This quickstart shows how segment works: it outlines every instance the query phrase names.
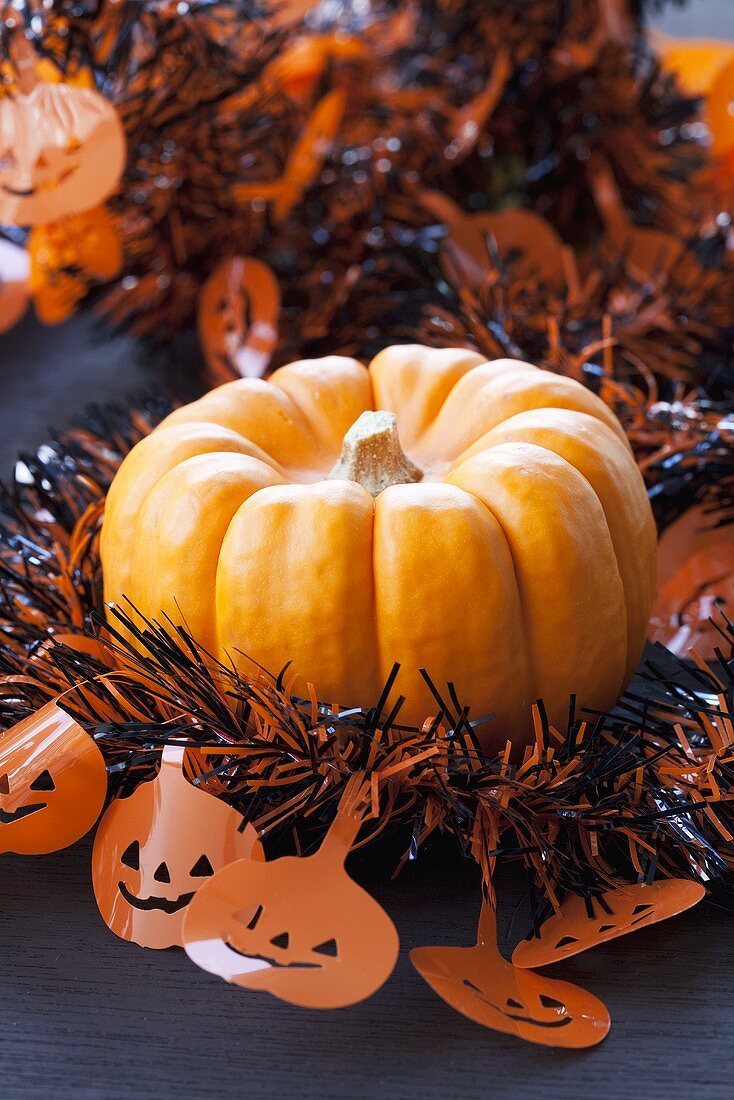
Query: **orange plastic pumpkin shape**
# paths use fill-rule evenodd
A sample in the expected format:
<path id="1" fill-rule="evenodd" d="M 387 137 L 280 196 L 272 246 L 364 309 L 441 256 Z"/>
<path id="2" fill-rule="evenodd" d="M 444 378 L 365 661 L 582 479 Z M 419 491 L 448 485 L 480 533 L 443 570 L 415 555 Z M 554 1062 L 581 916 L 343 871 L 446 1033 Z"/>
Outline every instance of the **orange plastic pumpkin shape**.
<path id="1" fill-rule="evenodd" d="M 437 707 L 419 671 L 424 667 L 439 687 L 453 680 L 461 700 L 477 716 L 496 711 L 498 720 L 485 726 L 488 747 L 529 736 L 531 703 L 542 696 L 553 724 L 564 723 L 572 691 L 584 705 L 606 710 L 634 671 L 644 642 L 655 581 L 656 532 L 642 479 L 618 420 L 602 401 L 577 382 L 514 360 L 485 361 L 472 351 L 403 346 L 385 349 L 367 369 L 355 360 L 337 357 L 293 363 L 263 380 L 237 380 L 174 412 L 125 459 L 108 494 L 101 544 L 106 600 L 116 603 L 126 596 L 147 616 L 183 622 L 206 649 L 252 674 L 258 663 L 275 674 L 290 660 L 298 677 L 295 690 L 306 697 L 310 681 L 322 699 L 346 705 L 374 705 L 395 662 L 401 665 L 394 692 L 407 698 L 401 721 L 420 725 Z"/>
<path id="2" fill-rule="evenodd" d="M 227 381 L 234 377 L 262 377 L 265 373 L 278 340 L 278 323 L 280 308 L 280 292 L 276 277 L 266 263 L 247 257 L 234 257 L 219 264 L 202 288 L 198 313 L 198 328 L 201 345 L 212 376 L 219 381 Z"/>
<path id="3" fill-rule="evenodd" d="M 91 89 L 59 83 L 38 83 L 27 93 L 0 97 L 0 222 L 29 226 L 55 221 L 65 216 L 91 209 L 111 194 L 117 186 L 125 162 L 125 139 L 117 112 L 106 99 Z"/>
<path id="4" fill-rule="evenodd" d="M 650 619 L 650 640 L 661 642 L 679 656 L 686 656 L 692 648 L 705 660 L 715 658 L 715 648 L 721 646 L 722 639 L 713 622 L 718 608 L 734 606 L 734 544 L 731 525 L 714 526 L 716 518 L 699 507 L 690 509 L 663 532 L 659 543 L 657 593 Z"/>
<path id="5" fill-rule="evenodd" d="M 92 827 L 102 809 L 107 791 L 107 772 L 102 754 L 93 740 L 74 719 L 51 702 L 38 711 L 0 735 L 0 852 L 14 852 L 25 855 L 36 855 L 60 850 L 76 842 Z"/>
<path id="6" fill-rule="evenodd" d="M 243 820 L 239 813 L 214 796 L 186 781 L 182 771 L 184 747 L 169 746 L 165 749 L 157 778 L 139 785 L 130 797 L 113 801 L 102 818 L 95 839 L 92 862 L 94 892 L 102 918 L 116 935 L 145 947 L 161 949 L 181 944 L 182 914 L 196 891 L 215 871 L 231 861 L 262 853 L 253 828 L 240 829 Z"/>
<path id="7" fill-rule="evenodd" d="M 319 851 L 308 857 L 283 857 L 263 864 L 244 859 L 219 870 L 198 892 L 184 917 L 184 945 L 188 956 L 200 967 L 242 987 L 269 992 L 278 998 L 303 1007 L 329 1009 L 355 1004 L 374 993 L 388 978 L 397 960 L 399 941 L 394 925 L 380 905 L 348 875 L 343 865 L 359 823 L 339 814 Z"/>
<path id="8" fill-rule="evenodd" d="M 411 961 L 428 985 L 451 1007 L 480 1025 L 540 1045 L 577 1049 L 593 1046 L 605 1039 L 610 1027 L 609 1012 L 601 1001 L 582 988 L 567 982 L 547 978 L 513 966 L 500 955 L 496 941 L 496 921 L 489 905 L 485 902 L 482 911 L 477 944 L 473 947 L 424 947 L 413 949 L 410 954 Z"/>
<path id="9" fill-rule="evenodd" d="M 589 902 L 592 912 L 590 916 L 586 900 L 579 896 L 571 896 L 564 902 L 560 913 L 553 915 L 542 925 L 539 936 L 520 942 L 513 954 L 513 965 L 525 968 L 545 966 L 588 950 L 602 943 L 677 915 L 701 901 L 705 895 L 705 889 L 701 884 L 688 880 L 667 879 L 653 885 L 637 884 L 610 891 Z"/>

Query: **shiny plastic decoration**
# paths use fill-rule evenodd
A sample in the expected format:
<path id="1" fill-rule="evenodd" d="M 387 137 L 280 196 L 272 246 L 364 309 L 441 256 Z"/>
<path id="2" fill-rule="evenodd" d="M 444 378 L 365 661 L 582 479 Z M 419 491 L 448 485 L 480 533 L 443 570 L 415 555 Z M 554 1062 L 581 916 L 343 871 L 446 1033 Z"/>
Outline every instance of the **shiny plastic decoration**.
<path id="1" fill-rule="evenodd" d="M 702 884 L 687 880 L 668 879 L 652 885 L 633 885 L 610 891 L 595 899 L 587 900 L 579 896 L 570 896 L 562 905 L 561 912 L 550 917 L 541 927 L 539 937 L 523 941 L 516 947 L 513 956 L 513 965 L 524 968 L 545 966 L 580 953 L 610 940 L 677 915 L 700 902 L 706 894 Z"/>
<path id="2" fill-rule="evenodd" d="M 374 899 L 348 876 L 343 865 L 360 825 L 360 819 L 340 811 L 319 850 L 309 857 L 283 857 L 264 864 L 242 859 L 214 875 L 195 896 L 184 918 L 184 947 L 191 960 L 202 968 L 246 989 L 267 991 L 283 1001 L 309 1008 L 332 1009 L 348 1006 L 371 996 L 387 979 L 395 966 L 399 944 L 397 932 L 390 918 Z"/>
<path id="3" fill-rule="evenodd" d="M 484 901 L 480 917 L 477 944 L 473 947 L 422 947 L 411 950 L 410 957 L 413 965 L 436 994 L 454 1009 L 482 1026 L 541 1045 L 577 1049 L 595 1046 L 607 1036 L 611 1022 L 609 1012 L 602 1002 L 582 988 L 566 982 L 542 977 L 530 971 L 517 968 L 503 959 L 497 947 L 495 915 L 489 903 Z"/>
<path id="4" fill-rule="evenodd" d="M 102 818 L 95 839 L 92 858 L 92 876 L 96 900 L 103 919 L 116 935 L 145 947 L 161 949 L 181 944 L 181 924 L 184 910 L 201 884 L 229 861 L 262 856 L 255 831 L 250 825 L 242 831 L 242 816 L 218 798 L 190 784 L 182 773 L 184 746 L 168 746 L 163 752 L 159 773 L 154 780 L 139 785 L 130 797 L 113 801 Z"/>
<path id="5" fill-rule="evenodd" d="M 28 226 L 50 222 L 91 209 L 108 197 L 117 187 L 125 163 L 125 140 L 121 123 L 113 106 L 93 89 L 63 84 L 38 82 L 28 92 L 0 97 L 0 222 Z"/>
<path id="6" fill-rule="evenodd" d="M 532 211 L 520 209 L 508 209 L 495 212 L 465 213 L 448 196 L 427 190 L 419 196 L 425 209 L 450 229 L 445 248 L 460 277 L 472 288 L 480 289 L 493 267 L 491 249 L 495 249 L 503 263 L 511 265 L 514 274 L 519 278 L 561 286 L 564 280 L 563 242 L 551 225 L 543 218 Z"/>
<path id="7" fill-rule="evenodd" d="M 59 324 L 68 318 L 96 280 L 112 279 L 121 272 L 123 256 L 121 242 L 114 220 L 104 205 L 84 213 L 69 216 L 49 225 L 38 226 L 31 231 L 28 240 L 28 250 L 30 257 L 30 288 L 33 295 L 36 314 L 44 324 Z"/>
<path id="8" fill-rule="evenodd" d="M 102 810 L 107 790 L 107 771 L 101 752 L 92 739 L 79 724 L 52 701 L 4 733 L 0 737 L 0 852 L 13 852 L 25 855 L 37 855 L 60 850 L 76 842 L 91 828 Z"/>
<path id="9" fill-rule="evenodd" d="M 717 609 L 734 606 L 734 543 L 730 525 L 716 526 L 716 517 L 695 506 L 664 530 L 659 544 L 657 593 L 650 619 L 650 641 L 663 643 L 676 655 L 684 657 L 693 649 L 704 660 L 713 659 L 723 640 L 715 625 Z"/>
<path id="10" fill-rule="evenodd" d="M 280 294 L 278 282 L 270 267 L 258 260 L 246 257 L 232 257 L 219 264 L 202 288 L 198 312 L 198 328 L 201 345 L 212 376 L 219 381 L 228 381 L 234 376 L 261 377 L 265 374 L 278 340 L 278 324 L 280 309 Z"/>
<path id="11" fill-rule="evenodd" d="M 30 296 L 29 283 L 30 263 L 28 251 L 0 238 L 0 333 L 6 332 L 18 322 L 27 310 Z"/>

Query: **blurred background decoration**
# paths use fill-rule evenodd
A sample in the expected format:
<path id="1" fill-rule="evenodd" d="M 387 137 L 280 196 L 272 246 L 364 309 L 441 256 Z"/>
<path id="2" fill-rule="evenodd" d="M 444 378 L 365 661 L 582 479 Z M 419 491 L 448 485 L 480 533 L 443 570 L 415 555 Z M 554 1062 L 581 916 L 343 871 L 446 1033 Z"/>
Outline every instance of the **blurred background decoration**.
<path id="1" fill-rule="evenodd" d="M 633 0 L 427 0 L 190 0 L 184 4 L 159 0 L 13 0 L 1 3 L 3 56 L 0 104 L 0 179 L 19 169 L 19 129 L 10 121 L 38 91 L 92 96 L 113 106 L 124 130 L 128 154 L 115 195 L 101 206 L 110 185 L 76 188 L 86 208 L 23 226 L 23 206 L 0 200 L 0 218 L 21 223 L 5 235 L 30 251 L 29 293 L 42 321 L 60 323 L 89 295 L 107 324 L 159 345 L 199 324 L 211 380 L 266 370 L 296 357 L 340 350 L 366 358 L 388 343 L 406 340 L 475 345 L 490 355 L 516 355 L 599 382 L 602 373 L 655 399 L 702 383 L 711 397 L 729 396 L 734 312 L 730 219 L 734 119 L 734 45 L 649 34 L 643 20 L 650 6 Z M 59 143 L 67 142 L 64 155 L 78 155 L 83 141 L 62 127 L 57 140 L 34 132 L 34 172 L 43 174 Z M 66 188 L 42 177 L 37 190 L 49 211 Z M 14 284 L 11 252 L 3 252 L 3 283 Z M 115 157 L 99 155 L 97 176 L 116 167 Z M 19 307 L 7 305 L 1 322 L 7 329 Z"/>

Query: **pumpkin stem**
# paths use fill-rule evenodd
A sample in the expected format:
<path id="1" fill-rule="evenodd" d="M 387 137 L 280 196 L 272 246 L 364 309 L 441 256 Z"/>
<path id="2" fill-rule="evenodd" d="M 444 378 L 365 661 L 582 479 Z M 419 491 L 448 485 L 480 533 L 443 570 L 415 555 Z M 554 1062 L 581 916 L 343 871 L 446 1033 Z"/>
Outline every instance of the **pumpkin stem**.
<path id="1" fill-rule="evenodd" d="M 423 476 L 422 471 L 409 460 L 402 450 L 398 435 L 396 414 L 385 411 L 367 411 L 362 414 L 345 435 L 340 458 L 328 475 L 329 479 L 350 480 L 361 484 L 374 498 L 391 485 L 419 482 Z"/>

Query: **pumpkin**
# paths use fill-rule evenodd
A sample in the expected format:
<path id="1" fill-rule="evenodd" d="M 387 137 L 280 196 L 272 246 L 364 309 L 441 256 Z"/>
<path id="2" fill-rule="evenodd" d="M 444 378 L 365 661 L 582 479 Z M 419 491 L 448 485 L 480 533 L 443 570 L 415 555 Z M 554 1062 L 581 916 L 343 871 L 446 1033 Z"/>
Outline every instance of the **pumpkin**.
<path id="1" fill-rule="evenodd" d="M 396 661 L 401 666 L 394 691 L 407 697 L 401 720 L 421 724 L 437 707 L 419 671 L 424 667 L 438 686 L 452 680 L 461 699 L 476 716 L 495 711 L 498 721 L 488 724 L 487 745 L 527 735 L 532 701 L 543 697 L 552 723 L 564 723 L 572 691 L 585 706 L 607 709 L 630 677 L 641 654 L 654 587 L 656 535 L 645 489 L 621 426 L 603 402 L 579 383 L 508 358 L 488 363 L 471 350 L 388 347 L 367 368 L 341 356 L 295 363 L 276 371 L 268 381 L 247 378 L 224 385 L 168 416 L 122 463 L 107 498 L 101 545 L 106 601 L 128 599 L 149 618 L 169 614 L 211 652 L 252 673 L 257 663 L 275 673 L 292 660 L 298 692 L 313 683 L 322 700 L 372 706 Z"/>
<path id="2" fill-rule="evenodd" d="M 270 993 L 277 998 L 303 1007 L 329 1009 L 353 1005 L 373 994 L 390 976 L 398 956 L 399 940 L 394 924 L 381 906 L 348 875 L 344 865 L 361 820 L 339 813 L 316 854 L 304 857 L 286 856 L 265 863 L 244 859 L 227 865 L 204 884 L 193 899 L 183 919 L 183 943 L 187 954 L 199 967 L 241 987 Z"/>
<path id="3" fill-rule="evenodd" d="M 92 877 L 97 904 L 104 921 L 116 935 L 145 947 L 160 949 L 181 944 L 181 927 L 184 910 L 204 881 L 227 862 L 247 856 L 259 857 L 261 850 L 253 827 L 242 830 L 242 815 L 221 800 L 188 782 L 182 772 L 184 747 L 168 746 L 164 751 L 157 778 L 139 785 L 130 797 L 114 799 L 106 811 L 96 832 L 92 860 Z"/>
<path id="4" fill-rule="evenodd" d="M 107 772 L 103 756 L 93 740 L 78 723 L 52 701 L 0 735 L 0 851 L 34 855 L 56 851 L 75 843 L 91 828 L 102 810 L 107 790 Z"/>
<path id="5" fill-rule="evenodd" d="M 580 1049 L 596 1045 L 608 1035 L 611 1022 L 606 1006 L 586 990 L 570 983 L 548 978 L 514 966 L 502 957 L 497 946 L 496 919 L 488 902 L 483 903 L 477 941 L 474 947 L 418 947 L 410 952 L 411 962 L 434 992 L 455 1010 L 482 1026 L 541 1045 L 573 1049 Z"/>
<path id="6" fill-rule="evenodd" d="M 26 94 L 10 95 L 0 98 L 0 222 L 29 226 L 49 222 L 91 209 L 110 195 L 117 185 L 124 165 L 125 143 L 122 127 L 114 107 L 95 91 L 84 87 L 39 82 Z"/>

